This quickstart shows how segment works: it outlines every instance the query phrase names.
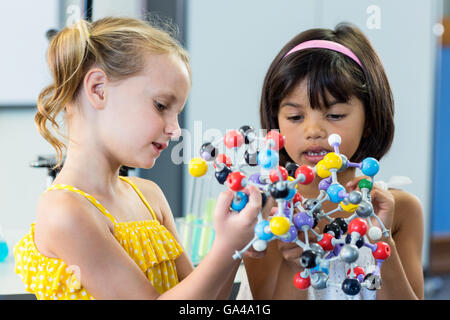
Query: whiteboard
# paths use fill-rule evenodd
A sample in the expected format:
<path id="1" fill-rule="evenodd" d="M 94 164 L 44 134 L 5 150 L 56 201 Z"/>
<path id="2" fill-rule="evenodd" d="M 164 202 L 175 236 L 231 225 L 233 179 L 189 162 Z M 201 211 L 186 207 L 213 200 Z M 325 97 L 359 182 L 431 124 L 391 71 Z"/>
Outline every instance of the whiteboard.
<path id="1" fill-rule="evenodd" d="M 48 47 L 48 41 L 45 35 L 47 30 L 59 27 L 59 9 L 58 0 L 23 0 L 19 1 L 0 1 L 0 12 L 2 13 L 0 21 L 0 35 L 1 39 L 0 46 L 0 106 L 4 107 L 23 106 L 35 106 L 40 91 L 49 84 L 51 80 L 46 61 L 46 51 Z"/>

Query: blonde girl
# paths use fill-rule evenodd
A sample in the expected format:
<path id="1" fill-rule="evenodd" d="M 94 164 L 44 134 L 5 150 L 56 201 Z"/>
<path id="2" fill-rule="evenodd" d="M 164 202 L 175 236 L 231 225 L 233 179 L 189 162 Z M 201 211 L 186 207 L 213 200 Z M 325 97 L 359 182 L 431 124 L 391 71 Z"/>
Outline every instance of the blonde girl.
<path id="1" fill-rule="evenodd" d="M 140 20 L 108 17 L 91 23 L 82 20 L 73 26 L 65 28 L 52 39 L 48 52 L 48 62 L 54 82 L 40 93 L 35 121 L 40 133 L 56 150 L 61 164 L 64 152 L 66 156 L 62 169 L 52 185 L 39 199 L 36 222 L 31 227 L 31 231 L 15 247 L 16 270 L 29 290 L 40 299 L 215 299 L 228 297 L 239 261 L 232 261 L 232 253 L 250 241 L 261 199 L 255 188 L 249 188 L 250 202 L 238 216 L 229 210 L 233 195 L 229 192 L 221 193 L 215 212 L 216 238 L 210 252 L 195 270 L 179 243 L 174 221 L 168 204 L 160 188 L 153 182 L 135 177 L 119 177 L 119 168 L 124 165 L 137 168 L 150 168 L 171 139 L 180 135 L 178 116 L 185 104 L 190 88 L 191 78 L 188 55 L 169 34 Z M 60 129 L 60 115 L 67 126 L 67 146 L 52 133 Z"/>

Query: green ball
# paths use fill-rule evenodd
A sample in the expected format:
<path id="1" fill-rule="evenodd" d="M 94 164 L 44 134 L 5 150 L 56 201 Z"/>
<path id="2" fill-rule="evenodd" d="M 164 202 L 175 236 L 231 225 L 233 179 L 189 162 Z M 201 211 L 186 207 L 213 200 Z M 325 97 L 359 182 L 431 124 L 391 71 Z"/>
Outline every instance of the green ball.
<path id="1" fill-rule="evenodd" d="M 361 190 L 365 188 L 369 190 L 369 192 L 372 188 L 372 184 L 373 186 L 372 182 L 367 179 L 362 179 L 361 181 L 360 179 L 358 186 L 360 190 Z"/>

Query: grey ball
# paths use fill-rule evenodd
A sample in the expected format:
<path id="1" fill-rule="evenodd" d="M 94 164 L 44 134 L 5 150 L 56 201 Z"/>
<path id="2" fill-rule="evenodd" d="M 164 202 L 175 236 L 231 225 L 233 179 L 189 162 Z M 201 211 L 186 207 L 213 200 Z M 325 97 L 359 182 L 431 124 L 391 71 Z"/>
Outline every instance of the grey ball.
<path id="1" fill-rule="evenodd" d="M 350 193 L 348 199 L 352 204 L 358 204 L 360 203 L 362 199 L 362 195 L 360 191 L 355 190 L 351 192 Z"/>
<path id="2" fill-rule="evenodd" d="M 367 201 L 364 200 L 360 202 L 358 208 L 356 209 L 356 213 L 359 217 L 363 218 L 367 218 L 368 217 L 372 214 L 373 210 L 373 207 L 371 203 Z"/>
<path id="3" fill-rule="evenodd" d="M 343 246 L 340 252 L 340 256 L 344 261 L 348 263 L 352 263 L 356 261 L 357 260 L 359 256 L 359 252 L 357 246 L 350 244 Z"/>
<path id="4" fill-rule="evenodd" d="M 316 272 L 318 273 L 313 273 L 311 276 L 311 286 L 315 289 L 325 289 L 327 286 L 328 277 L 325 273 L 321 272 Z"/>
<path id="5" fill-rule="evenodd" d="M 317 243 L 311 243 L 310 245 L 310 249 L 314 252 L 320 257 L 323 257 L 325 253 L 322 247 Z"/>
<path id="6" fill-rule="evenodd" d="M 342 161 L 342 164 L 341 168 L 337 171 L 340 172 L 345 171 L 348 167 L 348 159 L 345 155 L 341 154 L 338 156 L 340 156 Z"/>

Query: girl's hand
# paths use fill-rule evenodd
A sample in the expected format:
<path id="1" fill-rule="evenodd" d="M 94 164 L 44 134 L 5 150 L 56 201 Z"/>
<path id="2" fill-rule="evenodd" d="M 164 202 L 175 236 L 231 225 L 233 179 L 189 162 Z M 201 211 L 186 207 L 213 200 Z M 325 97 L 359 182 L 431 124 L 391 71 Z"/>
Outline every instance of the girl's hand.
<path id="1" fill-rule="evenodd" d="M 262 209 L 262 215 L 263 219 L 267 219 L 269 216 L 273 215 L 276 210 L 276 208 L 272 207 L 275 205 L 275 201 L 272 197 L 268 197 L 268 198 L 265 205 Z M 262 258 L 266 255 L 267 251 L 267 247 L 265 250 L 261 251 L 257 251 L 252 247 L 254 246 L 250 246 L 250 248 L 243 253 L 243 257 L 247 258 L 256 259 L 260 259 Z"/>
<path id="2" fill-rule="evenodd" d="M 276 240 L 278 249 L 283 259 L 292 267 L 296 270 L 304 268 L 300 266 L 300 257 L 303 252 L 303 249 L 295 243 L 291 243 L 285 242 L 281 240 Z M 277 207 L 273 207 L 271 211 L 271 215 L 275 214 L 278 208 Z M 303 240 L 305 239 L 300 239 Z"/>
<path id="3" fill-rule="evenodd" d="M 230 209 L 234 194 L 233 192 L 229 190 L 222 192 L 219 196 L 214 213 L 214 222 L 216 233 L 216 242 L 224 249 L 232 253 L 237 250 L 241 250 L 245 246 L 254 238 L 254 230 L 257 220 L 257 214 L 261 211 L 262 197 L 260 192 L 255 186 L 250 186 L 243 191 L 249 195 L 249 199 L 244 209 L 239 212 L 235 212 Z"/>
<path id="4" fill-rule="evenodd" d="M 283 259 L 292 267 L 296 270 L 304 269 L 303 268 L 300 264 L 300 256 L 302 255 L 303 251 L 301 247 L 294 243 L 287 243 L 280 240 L 277 240 L 278 248 Z"/>
<path id="5" fill-rule="evenodd" d="M 380 218 L 384 225 L 388 230 L 391 230 L 394 216 L 395 208 L 395 201 L 394 197 L 390 191 L 381 188 L 375 184 L 373 184 L 371 194 L 371 198 L 374 211 L 376 215 Z M 368 177 L 363 176 L 355 178 L 345 185 L 352 191 L 356 189 L 360 180 Z M 376 226 L 381 227 L 376 219 L 372 218 L 372 223 Z"/>

